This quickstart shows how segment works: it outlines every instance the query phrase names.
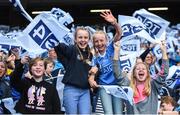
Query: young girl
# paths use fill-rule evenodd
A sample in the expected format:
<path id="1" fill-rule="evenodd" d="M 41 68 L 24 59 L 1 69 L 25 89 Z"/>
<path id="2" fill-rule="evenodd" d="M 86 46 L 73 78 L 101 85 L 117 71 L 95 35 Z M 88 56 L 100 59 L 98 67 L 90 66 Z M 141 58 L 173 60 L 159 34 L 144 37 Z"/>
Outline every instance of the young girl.
<path id="1" fill-rule="evenodd" d="M 134 97 L 133 95 L 134 103 L 133 109 L 135 114 L 157 114 L 158 104 L 158 89 L 161 88 L 167 75 L 168 75 L 168 71 L 169 67 L 168 60 L 166 52 L 166 47 L 164 42 L 163 41 L 161 45 L 161 49 L 163 56 L 162 60 L 163 59 L 161 67 L 161 71 L 159 73 L 157 78 L 155 79 L 151 79 L 149 69 L 146 63 L 145 63 L 141 61 L 136 63 L 133 69 L 130 82 L 130 85 L 134 92 Z M 128 85 L 128 79 L 127 77 L 123 77 L 121 76 L 122 74 L 120 68 L 119 68 L 120 66 L 118 53 L 115 53 L 114 55 L 113 68 L 115 76 L 117 79 L 121 79 L 121 81 L 125 81 L 124 84 Z M 115 52 L 118 52 L 118 47 L 115 47 Z M 132 110 L 132 108 L 130 107 L 128 107 L 128 111 Z M 121 83 L 120 85 L 122 85 Z"/>
<path id="2" fill-rule="evenodd" d="M 11 79 L 11 83 L 14 88 L 21 93 L 21 97 L 19 101 L 16 105 L 16 108 L 17 112 L 29 114 L 35 113 L 38 114 L 48 113 L 49 114 L 56 113 L 60 113 L 60 103 L 57 91 L 55 87 L 51 84 L 43 80 L 45 69 L 44 60 L 38 57 L 33 59 L 29 62 L 29 71 L 32 76 L 32 78 L 22 78 L 23 70 L 24 70 L 23 65 L 23 64 L 28 63 L 30 57 L 26 56 L 25 57 L 20 60 L 22 61 L 18 61 L 14 71 L 12 74 Z"/>
<path id="3" fill-rule="evenodd" d="M 151 79 L 149 70 L 148 66 L 144 63 L 142 62 L 136 63 L 133 69 L 131 77 L 131 81 L 130 85 L 134 92 L 134 109 L 135 114 L 157 114 L 158 104 L 158 89 L 161 88 L 168 73 L 169 66 L 168 59 L 166 51 L 166 47 L 164 42 L 163 41 L 160 45 L 163 57 L 162 56 L 162 61 L 161 70 L 158 74 L 158 78 L 157 76 L 156 79 Z"/>
<path id="4" fill-rule="evenodd" d="M 109 10 L 108 11 L 102 12 L 101 16 L 108 22 L 112 24 L 114 27 L 116 31 L 113 41 L 108 46 L 108 41 L 106 33 L 102 31 L 98 31 L 94 33 L 93 38 L 93 44 L 95 48 L 95 49 L 98 53 L 96 55 L 93 60 L 94 65 L 99 66 L 99 79 L 97 82 L 94 80 L 94 76 L 92 74 L 89 78 L 89 82 L 92 88 L 93 87 L 98 87 L 97 84 L 100 85 L 108 86 L 109 85 L 116 85 L 117 83 L 117 82 L 114 76 L 112 68 L 112 60 L 114 51 L 113 44 L 115 42 L 120 40 L 121 36 L 121 29 L 116 19 Z M 105 114 L 122 114 L 122 112 L 120 98 L 115 97 L 107 93 L 106 92 L 104 88 L 105 87 L 99 87 L 98 90 L 98 92 L 100 96 L 103 108 Z"/>
<path id="5" fill-rule="evenodd" d="M 66 114 L 91 114 L 91 109 L 90 96 L 88 80 L 88 72 L 91 68 L 90 63 L 92 56 L 91 51 L 90 53 L 90 48 L 88 45 L 88 43 L 90 39 L 90 35 L 89 30 L 83 27 L 78 27 L 76 30 L 74 35 L 75 39 L 75 44 L 73 45 L 68 46 L 63 43 L 59 43 L 59 45 L 54 48 L 57 54 L 58 58 L 58 59 L 63 65 L 66 71 L 62 81 L 65 84 L 63 94 L 64 105 Z"/>

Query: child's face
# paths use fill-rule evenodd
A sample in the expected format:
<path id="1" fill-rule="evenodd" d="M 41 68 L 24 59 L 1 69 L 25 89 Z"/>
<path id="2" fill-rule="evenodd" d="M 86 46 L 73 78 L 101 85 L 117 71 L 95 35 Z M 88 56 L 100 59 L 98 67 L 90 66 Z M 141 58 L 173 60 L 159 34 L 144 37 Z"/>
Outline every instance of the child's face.
<path id="1" fill-rule="evenodd" d="M 163 111 L 173 111 L 173 107 L 174 108 L 171 103 L 163 103 L 160 105 L 160 109 Z"/>
<path id="2" fill-rule="evenodd" d="M 95 34 L 93 40 L 94 46 L 100 53 L 104 53 L 106 49 L 107 44 L 107 40 L 105 35 L 100 33 L 96 33 L 98 34 Z"/>
<path id="3" fill-rule="evenodd" d="M 89 39 L 89 34 L 87 30 L 80 30 L 82 29 L 78 30 L 77 35 L 75 39 L 75 41 L 79 48 L 84 49 L 88 46 L 88 44 L 90 37 Z"/>
<path id="4" fill-rule="evenodd" d="M 53 63 L 48 63 L 46 68 L 46 72 L 49 73 L 51 73 L 52 72 L 54 67 Z"/>
<path id="5" fill-rule="evenodd" d="M 4 75 L 6 71 L 4 70 L 6 70 L 5 65 L 3 62 L 0 62 L 0 77 L 4 77 L 2 76 Z"/>
<path id="6" fill-rule="evenodd" d="M 141 64 L 136 65 L 135 72 L 134 70 L 136 79 L 138 82 L 144 82 L 146 79 L 148 74 L 146 73 L 148 72 L 146 67 L 143 63 L 139 63 Z"/>
<path id="7" fill-rule="evenodd" d="M 37 61 L 31 68 L 32 75 L 37 78 L 43 77 L 45 71 L 44 62 L 45 61 Z"/>

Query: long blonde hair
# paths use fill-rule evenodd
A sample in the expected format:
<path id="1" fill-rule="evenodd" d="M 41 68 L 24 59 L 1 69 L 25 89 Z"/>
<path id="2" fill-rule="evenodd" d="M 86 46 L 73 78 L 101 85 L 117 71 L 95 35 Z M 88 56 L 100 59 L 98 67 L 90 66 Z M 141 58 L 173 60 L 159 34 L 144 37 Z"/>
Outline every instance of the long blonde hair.
<path id="1" fill-rule="evenodd" d="M 137 89 L 136 84 L 137 86 L 137 80 L 135 74 L 135 70 L 137 66 L 137 65 L 141 64 L 145 65 L 147 72 L 147 78 L 145 80 L 145 88 L 143 90 L 143 94 L 147 96 L 149 96 L 151 92 L 151 79 L 149 71 L 149 69 L 146 63 L 142 62 L 138 62 L 140 63 L 136 63 L 134 67 L 132 72 L 131 77 L 130 87 L 133 89 L 134 93 L 134 97 L 137 96 Z"/>

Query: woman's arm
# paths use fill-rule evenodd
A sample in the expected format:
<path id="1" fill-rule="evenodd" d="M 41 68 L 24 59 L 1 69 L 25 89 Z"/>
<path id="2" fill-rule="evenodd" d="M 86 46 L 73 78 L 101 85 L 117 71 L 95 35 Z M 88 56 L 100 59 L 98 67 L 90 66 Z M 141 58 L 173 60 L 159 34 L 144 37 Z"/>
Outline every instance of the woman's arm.
<path id="1" fill-rule="evenodd" d="M 157 74 L 162 77 L 167 77 L 168 76 L 169 68 L 169 62 L 167 54 L 166 44 L 165 41 L 162 41 L 160 45 L 160 48 L 162 52 L 162 58 L 161 71 Z"/>
<path id="2" fill-rule="evenodd" d="M 155 77 L 154 82 L 157 88 L 161 88 L 162 86 L 165 82 L 166 77 L 168 76 L 169 70 L 169 62 L 168 58 L 167 53 L 165 42 L 166 41 L 162 41 L 160 44 L 160 48 L 162 52 L 162 62 L 160 70 L 156 76 L 156 79 Z"/>
<path id="3" fill-rule="evenodd" d="M 120 41 L 118 41 L 114 43 L 114 50 L 113 65 L 113 69 L 114 75 L 116 78 L 118 82 L 118 85 L 122 85 L 126 86 L 130 84 L 130 82 L 127 76 L 123 74 L 123 73 L 120 67 L 119 55 L 120 51 Z"/>
<path id="4" fill-rule="evenodd" d="M 121 79 L 119 78 L 123 76 L 121 74 L 122 72 L 120 70 L 120 65 L 119 58 L 120 46 L 120 42 L 118 41 L 119 42 L 114 42 L 114 51 L 113 64 L 113 68 L 114 74 L 117 79 Z"/>
<path id="5" fill-rule="evenodd" d="M 111 12 L 112 11 L 103 11 L 105 12 L 101 12 L 100 16 L 104 18 L 105 20 L 113 25 L 116 31 L 114 38 L 113 42 L 114 41 L 115 42 L 120 40 L 121 39 L 122 31 L 121 27 L 120 26 L 117 21 L 117 20 L 113 15 Z"/>
<path id="6" fill-rule="evenodd" d="M 69 59 L 72 55 L 73 51 L 74 52 L 72 47 L 74 46 L 67 46 L 67 45 L 63 43 L 60 43 L 52 49 L 56 50 L 55 51 L 57 55 L 58 59 L 66 58 Z M 75 48 L 74 47 L 74 49 L 75 49 Z"/>

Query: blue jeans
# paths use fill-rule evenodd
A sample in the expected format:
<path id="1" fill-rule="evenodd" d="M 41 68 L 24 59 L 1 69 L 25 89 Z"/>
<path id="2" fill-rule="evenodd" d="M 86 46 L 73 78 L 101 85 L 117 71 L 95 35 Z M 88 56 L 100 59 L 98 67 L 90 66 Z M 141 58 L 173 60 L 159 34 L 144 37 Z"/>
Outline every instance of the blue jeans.
<path id="1" fill-rule="evenodd" d="M 121 99 L 109 94 L 107 94 L 104 88 L 99 88 L 99 95 L 101 99 L 102 104 L 104 112 L 104 114 L 123 114 L 123 103 L 122 99 Z"/>
<path id="2" fill-rule="evenodd" d="M 91 114 L 91 106 L 90 97 L 90 93 L 89 89 L 83 89 L 79 88 L 69 85 L 65 85 L 63 95 L 63 102 L 65 109 L 65 113 L 68 114 Z"/>

